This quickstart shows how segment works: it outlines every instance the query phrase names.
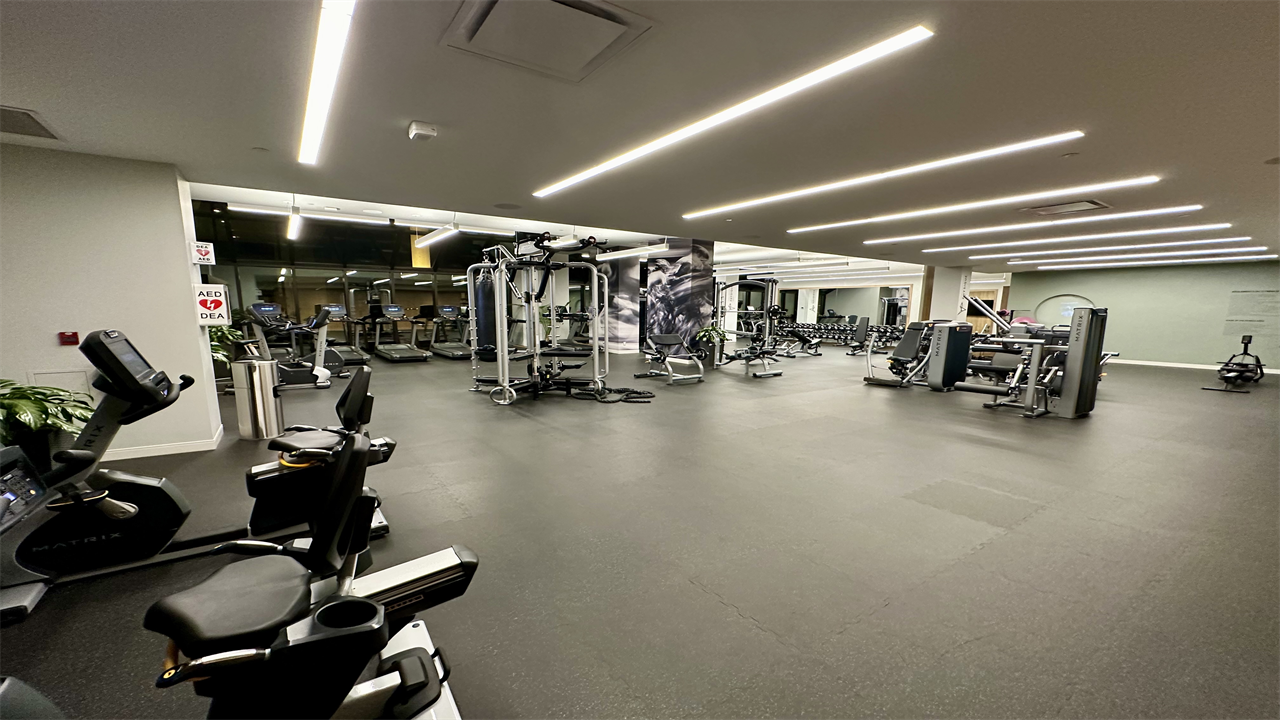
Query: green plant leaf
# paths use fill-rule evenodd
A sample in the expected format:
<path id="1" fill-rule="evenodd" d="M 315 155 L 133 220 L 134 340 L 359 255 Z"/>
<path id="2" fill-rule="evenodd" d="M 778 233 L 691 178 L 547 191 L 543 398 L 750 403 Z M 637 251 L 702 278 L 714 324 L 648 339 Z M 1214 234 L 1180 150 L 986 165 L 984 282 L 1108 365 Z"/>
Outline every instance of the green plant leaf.
<path id="1" fill-rule="evenodd" d="M 14 399 L 8 401 L 8 408 L 14 419 L 33 430 L 38 430 L 45 426 L 47 418 L 45 407 L 39 403 L 29 399 Z"/>

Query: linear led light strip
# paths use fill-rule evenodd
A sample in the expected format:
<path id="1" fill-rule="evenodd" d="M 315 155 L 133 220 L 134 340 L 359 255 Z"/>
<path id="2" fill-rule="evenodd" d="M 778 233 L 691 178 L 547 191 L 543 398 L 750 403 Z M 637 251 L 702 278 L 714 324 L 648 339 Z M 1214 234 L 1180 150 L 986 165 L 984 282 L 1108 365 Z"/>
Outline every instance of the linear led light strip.
<path id="1" fill-rule="evenodd" d="M 822 276 L 791 278 L 780 278 L 779 280 L 784 282 L 799 281 L 809 282 L 814 281 L 818 281 L 851 280 L 858 281 L 897 277 L 915 277 L 922 276 L 924 273 L 908 273 L 904 274 L 893 274 L 869 276 Z"/>
<path id="2" fill-rule="evenodd" d="M 924 249 L 923 253 L 975 250 L 979 249 L 1047 244 L 1120 237 L 1129 237 L 1225 229 L 1231 227 L 1231 223 L 1214 223 L 1208 224 L 1167 228 L 1159 228 L 1098 234 L 1058 237 L 1008 242 L 1002 243 L 992 243 L 964 246 Z"/>
<path id="3" fill-rule="evenodd" d="M 472 226 L 457 225 L 457 230 L 462 232 L 508 236 L 514 236 L 516 231 Z M 423 229 L 438 229 L 440 226 L 401 220 L 396 220 L 397 227 L 405 227 Z"/>
<path id="4" fill-rule="evenodd" d="M 390 220 L 383 218 L 369 218 L 331 215 L 315 213 L 301 213 L 301 217 L 315 219 L 328 220 L 357 223 L 379 225 L 388 225 Z"/>
<path id="5" fill-rule="evenodd" d="M 459 232 L 459 226 L 455 223 L 449 223 L 426 235 L 419 237 L 414 243 L 416 248 L 421 248 L 445 238 L 449 237 Z"/>
<path id="6" fill-rule="evenodd" d="M 303 218 L 317 219 L 368 224 L 385 225 L 390 222 L 386 219 L 381 219 L 331 215 L 315 213 L 295 213 L 290 210 L 254 207 L 228 204 L 227 209 L 231 211 L 258 214 L 281 216 L 289 216 L 296 215 Z"/>
<path id="7" fill-rule="evenodd" d="M 642 246 L 604 253 L 598 253 L 596 257 L 597 262 L 602 262 L 619 259 L 633 257 L 646 256 L 653 253 L 669 252 L 670 247 L 668 242 L 664 242 L 659 244 Z"/>
<path id="8" fill-rule="evenodd" d="M 778 273 L 750 273 L 745 276 L 750 279 L 771 278 L 781 280 L 786 280 L 798 277 L 811 277 L 816 275 L 827 276 L 845 276 L 854 277 L 864 275 L 875 275 L 889 272 L 889 267 L 876 270 L 860 271 L 839 271 L 833 270 L 829 271 L 815 270 L 799 273 L 780 274 Z"/>
<path id="9" fill-rule="evenodd" d="M 1132 262 L 1098 263 L 1092 263 L 1061 265 L 1052 265 L 1037 267 L 1037 270 L 1057 270 L 1141 266 L 1202 263 L 1217 262 L 1231 262 L 1273 260 L 1280 258 L 1280 255 L 1269 254 L 1267 255 L 1237 256 L 1216 258 L 1201 258 L 1170 260 L 1136 261 Z"/>
<path id="10" fill-rule="evenodd" d="M 533 193 L 537 197 L 543 197 L 640 158 L 766 106 L 932 36 L 932 32 L 922 26 L 916 27 L 809 73 L 632 150 Z"/>
<path id="11" fill-rule="evenodd" d="M 1145 176 L 1135 178 L 1045 191 L 918 210 L 793 229 L 788 229 L 788 233 L 801 233 L 827 229 L 890 221 L 1019 203 L 1065 195 L 1081 194 L 1105 190 L 1152 184 L 1160 181 L 1158 176 Z"/>
<path id="12" fill-rule="evenodd" d="M 1248 241 L 1253 239 L 1250 235 L 1226 238 L 1208 239 L 1113 246 L 1097 246 L 1085 248 L 1058 249 L 1038 251 L 1001 253 L 969 256 L 970 260 L 1015 257 L 1019 258 L 1031 256 L 1091 252 L 1127 250 L 1213 244 Z"/>
<path id="13" fill-rule="evenodd" d="M 751 275 L 770 274 L 775 275 L 798 274 L 806 274 L 810 275 L 817 274 L 858 273 L 874 273 L 887 272 L 891 269 L 887 265 L 878 267 L 861 269 L 852 267 L 846 269 L 842 267 L 830 267 L 783 269 L 767 269 L 747 272 L 744 274 Z"/>
<path id="14" fill-rule="evenodd" d="M 853 258 L 833 258 L 831 259 L 821 260 L 769 262 L 729 264 L 721 264 L 713 266 L 715 270 L 736 270 L 741 269 L 746 270 L 771 267 L 814 267 L 845 264 L 852 262 Z"/>
<path id="15" fill-rule="evenodd" d="M 950 166 L 1034 148 L 1083 137 L 1084 133 L 1079 130 L 1063 133 L 970 153 L 902 168 L 860 176 L 825 184 L 684 214 L 683 218 L 690 219 L 826 192 Z"/>
<path id="16" fill-rule="evenodd" d="M 1053 226 L 1106 221 L 1169 214 L 1188 213 L 1203 209 L 1202 204 L 1186 205 L 1137 211 L 1099 215 L 1092 215 L 1084 217 L 1004 225 L 913 235 L 868 240 L 863 243 L 869 245 L 958 236 L 1033 229 Z"/>
<path id="17" fill-rule="evenodd" d="M 1008 261 L 1010 265 L 1019 264 L 1051 263 L 1068 262 L 1101 261 L 1128 260 L 1132 259 L 1196 255 L 1219 255 L 1231 253 L 1262 252 L 1267 250 L 1268 246 L 1251 246 L 1253 247 L 1229 248 L 1216 248 L 1204 250 L 1192 250 L 1163 252 L 1139 253 L 1068 258 L 1021 260 Z"/>
<path id="18" fill-rule="evenodd" d="M 316 164 L 339 71 L 356 0 L 323 0 L 321 9 L 298 159 L 299 163 L 312 165 Z"/>

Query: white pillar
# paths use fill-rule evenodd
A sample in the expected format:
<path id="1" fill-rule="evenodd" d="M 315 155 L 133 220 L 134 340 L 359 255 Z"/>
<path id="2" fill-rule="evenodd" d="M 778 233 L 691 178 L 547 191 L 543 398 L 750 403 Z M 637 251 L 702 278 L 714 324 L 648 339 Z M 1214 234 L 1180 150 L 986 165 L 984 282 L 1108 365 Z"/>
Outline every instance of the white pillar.
<path id="1" fill-rule="evenodd" d="M 966 298 L 969 293 L 972 267 L 935 267 L 934 272 L 928 319 L 963 321 L 967 315 L 968 308 Z"/>
<path id="2" fill-rule="evenodd" d="M 570 299 L 569 268 L 562 268 L 554 271 L 555 294 L 550 300 L 558 307 L 567 305 Z M 560 320 L 557 314 L 557 319 L 559 323 L 558 331 L 559 341 L 566 341 L 569 337 L 569 324 Z M 563 257 L 564 261 L 572 261 L 577 258 Z"/>
<path id="3" fill-rule="evenodd" d="M 802 288 L 798 290 L 797 305 L 796 322 L 801 323 L 816 323 L 819 295 L 819 290 L 816 288 Z"/>
<path id="4" fill-rule="evenodd" d="M 720 298 L 724 312 L 723 329 L 727 331 L 733 331 L 737 329 L 738 319 L 738 286 L 734 286 L 723 293 Z M 727 277 L 721 279 L 727 283 L 735 283 L 741 278 L 737 276 Z"/>

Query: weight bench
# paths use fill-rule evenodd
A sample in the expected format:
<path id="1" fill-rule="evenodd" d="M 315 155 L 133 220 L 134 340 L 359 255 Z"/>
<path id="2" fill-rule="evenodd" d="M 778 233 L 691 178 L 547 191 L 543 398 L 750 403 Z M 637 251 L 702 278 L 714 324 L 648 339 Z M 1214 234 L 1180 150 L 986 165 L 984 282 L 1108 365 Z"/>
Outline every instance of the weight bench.
<path id="1" fill-rule="evenodd" d="M 702 382 L 704 370 L 699 354 L 692 349 L 681 336 L 674 334 L 650 334 L 646 340 L 642 350 L 650 365 L 649 369 L 645 372 L 633 374 L 635 378 L 659 377 L 667 377 L 669 385 L 691 382 Z M 696 367 L 696 373 L 683 374 L 676 372 L 672 365 L 673 360 L 691 368 Z"/>

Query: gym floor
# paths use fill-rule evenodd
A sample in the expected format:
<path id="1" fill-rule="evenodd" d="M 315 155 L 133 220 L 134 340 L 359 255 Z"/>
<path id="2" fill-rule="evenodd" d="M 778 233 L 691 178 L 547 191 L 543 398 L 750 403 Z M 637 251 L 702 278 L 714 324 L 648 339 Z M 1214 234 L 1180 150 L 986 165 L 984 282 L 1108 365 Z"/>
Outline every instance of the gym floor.
<path id="1" fill-rule="evenodd" d="M 460 542 L 479 552 L 480 570 L 467 595 L 423 615 L 454 664 L 453 688 L 463 715 L 474 718 L 755 717 L 1276 717 L 1278 695 L 1280 380 L 1270 376 L 1248 396 L 1203 392 L 1213 372 L 1111 365 L 1092 418 L 1023 420 L 1015 411 L 985 411 L 982 396 L 864 386 L 864 363 L 833 347 L 822 357 L 785 360 L 779 379 L 744 378 L 740 364 L 709 372 L 705 384 L 676 387 L 629 378 L 639 361 L 614 360 L 614 384 L 657 391 L 651 405 L 607 405 L 551 396 L 502 408 L 469 391 L 469 363 L 437 359 L 426 365 L 374 364 L 374 432 L 400 441 L 392 462 L 369 471 L 394 532 L 374 547 L 381 567 Z M 212 558 L 140 570 L 53 589 L 29 621 L 3 631 L 3 672 L 18 675 L 46 693 L 71 717 L 202 718 L 207 705 L 187 688 L 156 690 L 164 640 L 140 628 L 151 601 L 197 582 L 226 560 Z M 192 500 L 192 529 L 223 527 L 247 516 L 242 469 L 272 457 L 263 443 L 237 442 L 230 399 L 223 405 L 229 437 L 216 452 L 117 462 L 112 466 L 172 478 Z M 340 389 L 287 394 L 288 422 L 329 424 Z"/>

